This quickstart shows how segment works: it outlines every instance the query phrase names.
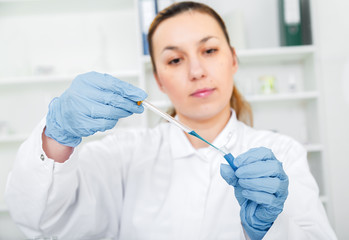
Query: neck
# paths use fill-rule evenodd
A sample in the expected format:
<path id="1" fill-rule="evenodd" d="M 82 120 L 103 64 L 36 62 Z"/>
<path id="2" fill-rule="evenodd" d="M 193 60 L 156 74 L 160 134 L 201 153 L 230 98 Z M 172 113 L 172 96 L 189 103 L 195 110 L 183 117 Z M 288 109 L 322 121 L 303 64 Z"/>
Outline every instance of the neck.
<path id="1" fill-rule="evenodd" d="M 218 114 L 211 118 L 200 121 L 188 118 L 182 115 L 178 116 L 181 122 L 189 126 L 198 134 L 206 140 L 211 143 L 214 141 L 214 140 L 224 128 L 229 120 L 231 115 L 230 107 L 228 104 L 227 109 L 223 110 Z M 197 149 L 199 148 L 203 148 L 209 145 L 194 136 L 186 134 L 193 147 Z"/>

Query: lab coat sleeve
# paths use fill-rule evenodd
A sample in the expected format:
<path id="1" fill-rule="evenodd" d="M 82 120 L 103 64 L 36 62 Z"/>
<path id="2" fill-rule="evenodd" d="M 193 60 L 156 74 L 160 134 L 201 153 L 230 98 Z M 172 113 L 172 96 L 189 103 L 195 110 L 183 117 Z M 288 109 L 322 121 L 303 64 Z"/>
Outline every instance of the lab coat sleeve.
<path id="1" fill-rule="evenodd" d="M 119 220 L 122 204 L 122 193 L 123 189 L 122 182 L 122 172 L 121 161 L 112 161 L 110 146 L 115 144 L 109 139 L 91 144 L 80 151 L 79 146 L 65 163 L 57 163 L 47 157 L 42 148 L 41 134 L 45 125 L 44 119 L 36 128 L 31 135 L 20 147 L 11 173 L 8 179 L 5 197 L 11 216 L 25 234 L 31 238 L 42 236 L 50 237 L 55 235 L 59 239 L 100 239 L 104 237 L 115 238 L 118 232 Z"/>
<path id="2" fill-rule="evenodd" d="M 284 206 L 284 210 L 278 217 L 263 239 L 273 240 L 274 239 L 294 239 L 301 240 L 305 239 L 328 240 L 337 239 L 329 223 L 323 206 L 319 198 L 319 190 L 315 180 L 311 174 L 310 171 L 307 160 L 307 153 L 303 146 L 289 138 L 287 141 L 282 141 L 287 150 L 282 153 L 274 152 L 277 158 L 279 158 L 283 163 L 285 171 L 289 178 L 289 194 Z"/>

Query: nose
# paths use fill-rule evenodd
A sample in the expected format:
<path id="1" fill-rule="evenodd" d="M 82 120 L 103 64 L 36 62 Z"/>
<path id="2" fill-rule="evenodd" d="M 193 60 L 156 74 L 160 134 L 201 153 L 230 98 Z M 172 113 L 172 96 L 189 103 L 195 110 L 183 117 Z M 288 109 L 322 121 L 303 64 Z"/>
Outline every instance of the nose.
<path id="1" fill-rule="evenodd" d="M 189 62 L 190 62 L 189 70 L 190 78 L 191 81 L 194 81 L 202 79 L 206 77 L 206 73 L 204 65 L 202 61 L 199 57 L 191 57 Z"/>

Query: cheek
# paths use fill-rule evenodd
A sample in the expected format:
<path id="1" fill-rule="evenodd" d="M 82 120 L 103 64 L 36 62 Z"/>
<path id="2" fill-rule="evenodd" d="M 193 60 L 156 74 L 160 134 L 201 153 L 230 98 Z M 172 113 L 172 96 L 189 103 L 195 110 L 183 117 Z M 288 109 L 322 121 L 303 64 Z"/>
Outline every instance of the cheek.
<path id="1" fill-rule="evenodd" d="M 217 68 L 215 70 L 215 74 L 217 81 L 220 86 L 220 90 L 222 95 L 222 98 L 230 98 L 232 91 L 234 87 L 234 70 L 232 61 L 220 61 Z"/>
<path id="2" fill-rule="evenodd" d="M 234 72 L 234 70 L 232 64 L 230 64 L 230 61 L 221 61 L 218 65 L 218 67 L 214 69 L 215 78 L 223 85 L 229 86 L 233 84 Z"/>
<path id="3" fill-rule="evenodd" d="M 181 97 L 179 96 L 184 93 L 183 89 L 185 89 L 185 82 L 183 82 L 178 74 L 172 74 L 168 72 L 165 74 L 160 74 L 159 77 L 160 86 L 162 91 L 170 97 L 170 99 Z"/>
<path id="4" fill-rule="evenodd" d="M 162 90 L 167 94 L 178 88 L 184 84 L 185 84 L 184 79 L 185 79 L 183 75 L 183 70 L 178 68 L 173 68 L 166 66 L 161 66 L 159 69 L 158 73 L 159 81 L 162 87 Z"/>

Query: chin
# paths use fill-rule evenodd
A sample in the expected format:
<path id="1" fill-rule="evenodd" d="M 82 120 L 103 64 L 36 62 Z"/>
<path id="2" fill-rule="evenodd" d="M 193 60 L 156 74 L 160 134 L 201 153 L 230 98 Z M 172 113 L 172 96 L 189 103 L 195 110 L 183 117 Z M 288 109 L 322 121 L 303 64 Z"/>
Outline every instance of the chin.
<path id="1" fill-rule="evenodd" d="M 208 105 L 196 106 L 191 109 L 182 109 L 183 111 L 180 110 L 180 111 L 184 116 L 193 120 L 199 121 L 203 121 L 211 119 L 215 117 L 221 113 L 228 107 L 224 106 L 221 106 L 216 104 L 212 105 Z M 229 110 L 230 112 L 230 108 L 229 106 Z"/>

